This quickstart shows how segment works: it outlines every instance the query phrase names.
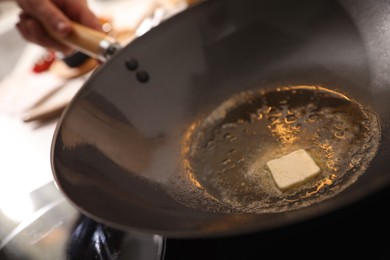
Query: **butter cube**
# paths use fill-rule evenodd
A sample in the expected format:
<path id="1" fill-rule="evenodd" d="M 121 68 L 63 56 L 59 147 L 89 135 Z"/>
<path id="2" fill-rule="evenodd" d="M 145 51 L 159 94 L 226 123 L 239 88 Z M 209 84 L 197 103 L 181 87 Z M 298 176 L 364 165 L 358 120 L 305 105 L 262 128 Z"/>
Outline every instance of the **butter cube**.
<path id="1" fill-rule="evenodd" d="M 315 176 L 319 174 L 321 170 L 316 164 L 309 154 L 303 149 L 298 150 L 277 159 L 270 160 L 266 164 L 271 172 L 274 181 L 276 185 L 279 189 L 283 191 L 291 187 L 302 183 Z"/>

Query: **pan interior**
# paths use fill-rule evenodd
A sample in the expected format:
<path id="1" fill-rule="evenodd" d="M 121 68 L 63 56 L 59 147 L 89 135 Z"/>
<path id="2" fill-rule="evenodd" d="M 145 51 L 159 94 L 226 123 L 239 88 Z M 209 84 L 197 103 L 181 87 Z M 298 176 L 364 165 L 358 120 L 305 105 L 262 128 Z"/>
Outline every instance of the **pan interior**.
<path id="1" fill-rule="evenodd" d="M 378 149 L 380 137 L 380 129 L 378 117 L 370 107 L 361 104 L 345 95 L 323 87 L 315 86 L 290 86 L 269 90 L 247 91 L 234 96 L 222 104 L 203 120 L 195 123 L 190 127 L 183 143 L 183 156 L 184 172 L 181 176 L 182 181 L 190 180 L 195 188 L 191 191 L 185 190 L 178 184 L 172 195 L 175 199 L 184 204 L 202 210 L 212 210 L 221 213 L 225 212 L 258 213 L 281 212 L 308 206 L 334 196 L 355 182 L 365 170 Z M 302 148 L 306 150 L 321 169 L 321 174 L 304 184 L 283 192 L 277 189 L 265 165 L 268 161 Z"/>

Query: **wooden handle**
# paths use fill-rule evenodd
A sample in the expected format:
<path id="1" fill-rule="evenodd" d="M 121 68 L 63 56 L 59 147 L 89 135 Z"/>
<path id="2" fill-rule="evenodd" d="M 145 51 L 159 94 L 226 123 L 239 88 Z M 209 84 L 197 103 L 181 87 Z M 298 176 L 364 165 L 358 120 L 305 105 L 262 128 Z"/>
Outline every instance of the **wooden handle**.
<path id="1" fill-rule="evenodd" d="M 117 45 L 117 42 L 112 38 L 101 32 L 73 22 L 73 31 L 69 35 L 65 37 L 61 37 L 53 33 L 49 32 L 53 38 L 66 45 L 74 49 L 82 52 L 94 58 L 104 61 L 106 60 L 105 53 L 107 49 L 111 45 Z"/>

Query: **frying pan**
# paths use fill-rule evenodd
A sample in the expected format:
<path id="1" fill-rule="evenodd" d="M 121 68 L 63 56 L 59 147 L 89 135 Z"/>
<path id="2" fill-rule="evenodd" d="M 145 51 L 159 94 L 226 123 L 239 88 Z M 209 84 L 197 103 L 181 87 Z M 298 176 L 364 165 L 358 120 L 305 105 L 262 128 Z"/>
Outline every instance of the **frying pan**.
<path id="1" fill-rule="evenodd" d="M 333 211 L 388 186 L 390 181 L 389 145 L 390 131 L 390 74 L 389 21 L 390 7 L 385 0 L 379 1 L 239 0 L 216 0 L 201 3 L 175 16 L 118 51 L 91 76 L 62 115 L 54 135 L 51 158 L 56 183 L 66 196 L 81 212 L 98 221 L 120 229 L 155 233 L 170 237 L 209 237 L 256 232 L 300 221 Z M 323 86 L 349 96 L 370 107 L 378 119 L 380 127 L 380 144 L 365 171 L 356 181 L 339 193 L 312 205 L 291 210 L 258 213 L 221 210 L 211 200 L 204 208 L 198 207 L 204 198 L 192 195 L 198 190 L 203 191 L 197 180 L 180 176 L 183 171 L 183 140 L 187 140 L 188 131 L 195 123 L 203 120 L 233 96 L 267 87 L 274 87 L 288 85 Z M 171 196 L 178 189 L 179 197 Z M 186 205 L 180 199 L 191 203 Z"/>

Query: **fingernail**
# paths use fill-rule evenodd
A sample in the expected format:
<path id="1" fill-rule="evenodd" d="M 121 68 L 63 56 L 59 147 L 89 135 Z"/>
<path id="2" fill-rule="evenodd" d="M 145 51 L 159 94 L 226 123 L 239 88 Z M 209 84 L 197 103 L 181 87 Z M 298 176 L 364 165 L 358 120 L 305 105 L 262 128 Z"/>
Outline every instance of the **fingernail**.
<path id="1" fill-rule="evenodd" d="M 56 28 L 57 32 L 62 33 L 66 33 L 67 26 L 65 22 L 60 21 L 60 23 L 59 21 L 56 25 Z"/>

